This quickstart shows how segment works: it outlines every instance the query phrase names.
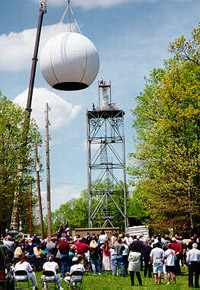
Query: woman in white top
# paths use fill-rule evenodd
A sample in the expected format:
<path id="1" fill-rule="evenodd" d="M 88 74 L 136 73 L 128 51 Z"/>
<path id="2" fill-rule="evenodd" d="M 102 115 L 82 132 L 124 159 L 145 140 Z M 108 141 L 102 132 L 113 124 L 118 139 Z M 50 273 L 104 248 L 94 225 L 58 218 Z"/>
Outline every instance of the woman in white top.
<path id="1" fill-rule="evenodd" d="M 131 281 L 131 285 L 134 286 L 134 274 L 135 272 L 140 286 L 142 286 L 142 282 L 140 274 L 141 266 L 141 253 L 137 252 L 137 246 L 136 244 L 132 244 L 131 246 L 130 244 L 130 252 L 128 258 L 128 260 L 129 264 L 128 269 L 130 273 Z"/>
<path id="2" fill-rule="evenodd" d="M 172 272 L 173 280 L 174 284 L 176 284 L 175 267 L 175 262 L 176 256 L 175 251 L 171 248 L 171 244 L 169 243 L 167 246 L 168 249 L 164 252 L 164 256 L 166 268 L 167 276 L 168 281 L 167 284 L 170 284 L 171 274 Z"/>

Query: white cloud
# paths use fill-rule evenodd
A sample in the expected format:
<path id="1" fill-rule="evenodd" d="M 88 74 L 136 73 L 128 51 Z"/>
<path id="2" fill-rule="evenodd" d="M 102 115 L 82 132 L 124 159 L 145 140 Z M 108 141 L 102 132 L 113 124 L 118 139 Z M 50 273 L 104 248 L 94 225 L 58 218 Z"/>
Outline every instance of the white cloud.
<path id="1" fill-rule="evenodd" d="M 54 210 L 59 209 L 60 206 L 73 198 L 79 198 L 80 196 L 80 189 L 76 188 L 72 185 L 65 185 L 63 186 L 51 189 L 51 211 L 56 211 Z M 46 214 L 47 203 L 46 198 L 47 200 L 47 193 L 46 191 L 42 191 L 41 193 L 42 203 L 44 211 L 44 214 Z"/>
<path id="2" fill-rule="evenodd" d="M 88 9 L 92 8 L 97 7 L 107 8 L 125 3 L 129 3 L 146 2 L 156 2 L 160 0 L 72 0 L 72 5 L 74 6 L 78 6 Z M 48 5 L 57 6 L 61 6 L 66 5 L 67 1 L 65 0 L 48 0 Z M 40 0 L 36 0 L 34 1 L 40 3 Z"/>
<path id="3" fill-rule="evenodd" d="M 33 93 L 32 104 L 32 111 L 31 115 L 36 121 L 38 125 L 41 129 L 45 129 L 45 115 L 46 103 L 48 103 L 51 110 L 49 113 L 49 118 L 51 125 L 51 130 L 56 130 L 69 125 L 72 120 L 76 118 L 77 115 L 81 109 L 81 106 L 79 105 L 74 106 L 63 99 L 59 96 L 52 92 L 44 88 L 35 88 Z M 28 94 L 28 89 L 22 93 L 15 98 L 13 102 L 24 108 L 26 107 L 27 96 Z"/>
<path id="4" fill-rule="evenodd" d="M 153 3 L 161 1 L 165 2 L 164 1 L 166 0 L 73 0 L 71 1 L 73 6 L 77 6 L 81 7 L 85 9 L 89 9 L 97 7 L 106 8 L 108 8 L 126 3 Z M 47 0 L 48 5 L 51 6 L 66 6 L 67 1 L 65 0 Z M 178 2 L 188 2 L 192 0 L 173 0 L 171 1 Z M 42 1 L 40 0 L 34 0 L 35 2 L 39 3 Z"/>
<path id="5" fill-rule="evenodd" d="M 30 69 L 33 52 L 35 43 L 36 29 L 28 29 L 18 33 L 14 32 L 7 34 L 0 35 L 0 45 L 1 49 L 0 58 L 0 70 L 5 70 L 14 71 L 21 70 Z M 48 39 L 59 33 L 67 31 L 68 24 L 58 23 L 58 24 L 47 26 L 43 26 L 41 34 L 40 47 L 41 49 Z"/>
<path id="6" fill-rule="evenodd" d="M 85 141 L 83 141 L 80 145 L 75 147 L 74 149 L 77 151 L 86 151 L 87 147 L 87 142 Z"/>
<path id="7" fill-rule="evenodd" d="M 74 149 L 77 151 L 86 151 L 87 149 L 87 142 L 86 140 L 81 143 L 80 144 L 80 145 L 75 147 Z M 92 144 L 91 149 L 94 154 L 94 152 L 96 153 L 99 149 L 100 151 L 100 145 L 98 144 Z"/>
<path id="8" fill-rule="evenodd" d="M 145 2 L 155 2 L 159 0 L 105 0 L 92 0 L 94 1 L 88 0 L 74 0 L 74 5 L 80 6 L 87 9 L 95 7 L 109 8 L 110 7 L 123 4 L 124 3 L 128 3 Z M 55 1 L 57 0 L 52 0 Z"/>

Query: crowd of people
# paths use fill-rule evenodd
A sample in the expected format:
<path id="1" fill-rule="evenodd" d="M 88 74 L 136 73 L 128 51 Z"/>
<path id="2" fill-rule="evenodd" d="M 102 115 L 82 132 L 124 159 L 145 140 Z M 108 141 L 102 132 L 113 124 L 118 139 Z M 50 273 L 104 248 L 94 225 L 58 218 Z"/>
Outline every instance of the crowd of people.
<path id="1" fill-rule="evenodd" d="M 60 232 L 57 237 L 52 237 L 50 241 L 42 240 L 35 235 L 32 239 L 22 239 L 16 242 L 9 236 L 2 238 L 2 243 L 7 247 L 10 261 L 13 265 L 14 271 L 21 270 L 26 270 L 33 284 L 33 289 L 37 289 L 38 283 L 35 275 L 35 271 L 41 271 L 52 270 L 55 274 L 59 289 L 62 289 L 61 285 L 62 279 L 70 286 L 70 277 L 74 271 L 91 272 L 95 275 L 100 275 L 103 273 L 110 273 L 116 276 L 120 275 L 124 277 L 130 275 L 131 286 L 135 286 L 135 273 L 138 281 L 138 284 L 142 286 L 142 279 L 141 271 L 144 270 L 144 277 L 153 278 L 154 284 L 161 284 L 161 277 L 167 280 L 162 280 L 168 285 L 172 283 L 176 284 L 177 276 L 181 274 L 181 266 L 188 266 L 188 287 L 199 287 L 200 257 L 200 243 L 198 238 L 195 234 L 188 242 L 178 235 L 171 237 L 164 235 L 155 235 L 150 238 L 144 238 L 143 234 L 136 236 L 127 234 L 125 235 L 114 233 L 111 237 L 103 231 L 98 235 L 88 233 L 82 237 L 77 235 L 72 238 L 69 234 L 69 232 L 65 233 Z M 194 284 L 193 283 L 193 275 L 195 275 Z M 58 272 L 60 268 L 61 276 Z"/>

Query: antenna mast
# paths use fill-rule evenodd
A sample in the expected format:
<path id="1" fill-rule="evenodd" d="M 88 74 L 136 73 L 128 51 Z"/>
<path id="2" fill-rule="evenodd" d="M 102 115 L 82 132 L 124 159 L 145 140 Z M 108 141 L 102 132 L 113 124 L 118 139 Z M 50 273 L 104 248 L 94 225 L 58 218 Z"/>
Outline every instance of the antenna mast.
<path id="1" fill-rule="evenodd" d="M 51 238 L 51 200 L 50 183 L 50 166 L 49 149 L 49 119 L 48 115 L 49 111 L 49 106 L 47 102 L 46 105 L 46 141 L 46 167 L 47 185 L 47 219 L 48 237 L 49 242 Z"/>

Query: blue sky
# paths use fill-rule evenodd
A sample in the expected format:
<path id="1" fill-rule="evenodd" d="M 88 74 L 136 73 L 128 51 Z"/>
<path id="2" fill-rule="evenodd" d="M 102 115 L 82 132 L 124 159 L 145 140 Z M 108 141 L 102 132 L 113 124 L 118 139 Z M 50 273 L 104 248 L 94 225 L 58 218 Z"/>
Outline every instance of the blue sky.
<path id="1" fill-rule="evenodd" d="M 72 0 L 72 9 L 83 34 L 93 42 L 99 52 L 100 62 L 100 68 L 97 78 L 89 88 L 79 92 L 61 92 L 50 88 L 41 75 L 39 64 L 37 68 L 32 114 L 37 120 L 43 135 L 44 131 L 45 117 L 44 113 L 46 100 L 51 108 L 49 115 L 51 125 L 49 129 L 51 137 L 50 146 L 51 187 L 52 201 L 52 210 L 73 197 L 78 197 L 81 190 L 87 188 L 87 168 L 86 135 L 86 109 L 92 109 L 92 103 L 98 104 L 98 93 L 97 82 L 101 77 L 112 82 L 112 101 L 117 103 L 118 107 L 125 111 L 126 154 L 128 163 L 128 153 L 134 151 L 131 109 L 135 106 L 135 98 L 144 88 L 144 76 L 149 74 L 150 70 L 157 67 L 161 67 L 164 59 L 169 57 L 168 48 L 168 43 L 183 34 L 188 38 L 193 28 L 197 26 L 199 21 L 200 1 L 196 0 Z M 0 22 L 0 89 L 8 98 L 25 107 L 36 29 L 38 20 L 39 0 L 0 0 L 1 15 Z M 67 30 L 67 16 L 62 25 L 58 25 L 67 4 L 67 0 L 49 0 L 43 24 L 40 48 L 51 36 Z M 46 177 L 45 168 L 45 146 L 39 150 L 42 155 L 44 171 L 41 184 L 45 206 Z"/>

